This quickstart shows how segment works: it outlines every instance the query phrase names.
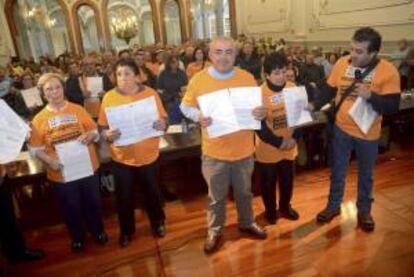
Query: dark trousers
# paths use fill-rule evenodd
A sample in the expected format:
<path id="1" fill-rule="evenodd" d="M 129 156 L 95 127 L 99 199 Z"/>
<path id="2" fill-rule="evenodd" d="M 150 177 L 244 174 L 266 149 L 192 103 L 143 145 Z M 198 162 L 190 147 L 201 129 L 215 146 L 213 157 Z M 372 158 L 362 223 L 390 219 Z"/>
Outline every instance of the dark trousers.
<path id="1" fill-rule="evenodd" d="M 0 184 L 0 238 L 1 250 L 4 255 L 10 260 L 14 259 L 22 255 L 26 248 L 24 239 L 20 230 L 17 224 L 16 218 L 15 216 L 12 198 L 11 191 L 7 182 L 7 177 L 6 177 L 3 184 Z"/>
<path id="2" fill-rule="evenodd" d="M 258 162 L 258 166 L 260 177 L 261 193 L 265 208 L 267 217 L 276 217 L 276 211 L 277 207 L 276 202 L 276 183 L 279 179 L 279 210 L 283 211 L 287 211 L 289 209 L 292 196 L 293 188 L 294 170 L 294 161 L 287 160 L 283 160 L 276 163 L 262 163 Z"/>
<path id="3" fill-rule="evenodd" d="M 161 193 L 158 184 L 157 176 L 158 172 L 158 161 L 153 162 L 153 163 L 139 167 L 131 166 L 123 164 L 117 162 L 113 162 L 113 169 L 115 180 L 117 206 L 121 235 L 132 235 L 135 231 L 135 191 L 138 185 L 139 184 L 144 196 L 144 206 L 152 226 L 156 226 L 165 220 L 165 216 L 163 208 L 163 202 Z"/>
<path id="4" fill-rule="evenodd" d="M 95 175 L 71 182 L 63 183 L 59 183 L 51 182 L 54 193 L 56 194 L 59 205 L 72 240 L 78 242 L 84 241 L 86 236 L 85 225 L 87 230 L 95 237 L 104 232 L 103 218 L 99 186 L 99 179 L 97 173 Z"/>

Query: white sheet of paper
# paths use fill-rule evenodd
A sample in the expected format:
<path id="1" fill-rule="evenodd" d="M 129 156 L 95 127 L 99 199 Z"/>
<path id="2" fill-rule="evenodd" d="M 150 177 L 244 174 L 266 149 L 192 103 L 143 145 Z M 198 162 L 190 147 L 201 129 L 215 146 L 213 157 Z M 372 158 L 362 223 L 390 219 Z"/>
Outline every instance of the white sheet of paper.
<path id="1" fill-rule="evenodd" d="M 367 102 L 366 100 L 361 97 L 358 97 L 351 108 L 348 112 L 348 113 L 356 124 L 364 134 L 367 134 L 375 120 L 377 116 L 377 113 L 373 110 L 372 105 Z"/>
<path id="2" fill-rule="evenodd" d="M 37 87 L 33 87 L 33 88 L 22 90 L 21 89 L 21 94 L 25 103 L 26 107 L 31 108 L 35 107 L 39 107 L 43 105 L 43 101 L 40 95 L 40 92 Z"/>
<path id="3" fill-rule="evenodd" d="M 176 124 L 172 125 L 169 125 L 169 126 L 166 133 L 169 134 L 181 133 L 183 132 L 182 129 L 182 125 L 180 124 Z"/>
<path id="4" fill-rule="evenodd" d="M 236 132 L 240 130 L 236 115 L 231 103 L 230 93 L 228 89 L 224 89 L 209 93 L 201 96 L 197 98 L 198 103 L 201 111 L 204 117 L 212 117 L 212 124 L 207 127 L 207 132 L 209 137 L 213 138 L 225 135 L 231 133 Z"/>
<path id="5" fill-rule="evenodd" d="M 156 103 L 155 98 L 152 96 L 142 100 L 127 104 L 122 105 L 115 107 L 110 107 L 105 109 L 106 114 L 110 128 L 113 129 L 118 128 L 121 133 L 121 137 L 114 142 L 114 146 L 124 146 L 139 142 L 147 138 L 160 136 L 164 133 L 153 129 L 153 123 L 159 119 L 158 110 Z"/>
<path id="6" fill-rule="evenodd" d="M 62 173 L 64 178 L 64 181 L 67 182 L 78 180 L 92 175 L 94 174 L 91 160 L 89 154 L 88 147 L 81 143 L 76 140 L 71 141 L 55 145 L 56 150 L 60 161 L 63 165 Z"/>
<path id="7" fill-rule="evenodd" d="M 0 99 L 0 163 L 3 164 L 13 161 L 19 154 L 24 143 L 27 135 L 30 130 L 29 126 L 9 107 L 3 99 Z"/>
<path id="8" fill-rule="evenodd" d="M 305 110 L 308 104 L 308 100 L 306 90 L 304 86 L 285 88 L 284 87 L 283 91 L 288 127 L 294 127 L 302 125 L 307 123 L 312 122 L 312 117 L 309 111 Z"/>
<path id="9" fill-rule="evenodd" d="M 169 144 L 164 137 L 161 137 L 160 140 L 159 145 L 159 149 L 161 149 L 165 148 L 169 146 Z"/>
<path id="10" fill-rule="evenodd" d="M 260 129 L 261 126 L 260 121 L 254 119 L 252 113 L 253 109 L 259 106 L 262 106 L 262 95 L 260 87 L 239 87 L 235 88 L 230 88 L 230 96 L 233 108 L 234 108 L 237 119 L 240 129 Z"/>
<path id="11" fill-rule="evenodd" d="M 87 80 L 87 90 L 91 92 L 91 97 L 95 97 L 95 98 L 99 96 L 98 94 L 103 91 L 103 78 L 101 77 L 87 77 L 86 82 Z"/>

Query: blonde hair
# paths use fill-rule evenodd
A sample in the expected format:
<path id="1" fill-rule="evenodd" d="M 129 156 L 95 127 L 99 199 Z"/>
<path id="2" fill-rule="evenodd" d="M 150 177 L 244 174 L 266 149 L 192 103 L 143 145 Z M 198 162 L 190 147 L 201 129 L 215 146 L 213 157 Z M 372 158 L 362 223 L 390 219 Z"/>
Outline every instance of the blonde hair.
<path id="1" fill-rule="evenodd" d="M 60 84 L 64 85 L 64 80 L 63 76 L 57 73 L 46 73 L 42 75 L 41 75 L 38 81 L 37 85 L 39 88 L 43 88 L 43 87 L 46 83 L 52 79 L 57 79 L 62 83 Z"/>
<path id="2" fill-rule="evenodd" d="M 63 76 L 57 73 L 45 73 L 39 77 L 39 79 L 37 83 L 37 86 L 43 96 L 44 94 L 44 93 L 43 89 L 44 85 L 52 79 L 56 79 L 59 80 L 63 88 L 65 83 Z"/>

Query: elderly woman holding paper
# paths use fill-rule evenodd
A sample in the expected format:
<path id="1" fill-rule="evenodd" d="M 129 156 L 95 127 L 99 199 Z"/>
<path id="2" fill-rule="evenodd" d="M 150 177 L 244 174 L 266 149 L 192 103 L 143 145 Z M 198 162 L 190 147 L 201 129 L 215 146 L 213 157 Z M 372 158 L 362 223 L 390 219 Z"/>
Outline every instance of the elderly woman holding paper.
<path id="1" fill-rule="evenodd" d="M 83 107 L 66 101 L 64 97 L 64 80 L 59 74 L 48 73 L 41 76 L 38 82 L 38 86 L 48 103 L 46 107 L 36 115 L 32 122 L 32 133 L 29 142 L 29 148 L 32 154 L 46 165 L 47 177 L 56 195 L 72 240 L 72 252 L 78 252 L 83 249 L 86 237 L 85 225 L 98 244 L 105 244 L 108 240 L 104 230 L 97 172 L 99 163 L 94 144 L 99 138 L 96 125 L 88 113 Z"/>
<path id="2" fill-rule="evenodd" d="M 103 99 L 99 116 L 98 123 L 103 129 L 101 133 L 105 140 L 110 143 L 111 153 L 115 178 L 117 206 L 120 228 L 120 236 L 119 243 L 121 247 L 127 246 L 130 242 L 135 231 L 134 198 L 134 190 L 139 184 L 144 194 L 144 205 L 150 221 L 153 234 L 158 237 L 163 237 L 165 233 L 163 203 L 157 179 L 160 135 L 167 128 L 166 121 L 167 116 L 157 92 L 150 88 L 142 85 L 139 69 L 133 59 L 119 60 L 115 66 L 116 88 L 106 93 Z"/>

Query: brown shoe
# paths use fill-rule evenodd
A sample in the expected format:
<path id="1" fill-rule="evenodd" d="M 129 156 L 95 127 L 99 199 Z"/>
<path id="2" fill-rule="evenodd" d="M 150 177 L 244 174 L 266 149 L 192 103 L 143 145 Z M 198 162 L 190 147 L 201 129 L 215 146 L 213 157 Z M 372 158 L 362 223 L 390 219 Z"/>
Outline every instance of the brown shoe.
<path id="1" fill-rule="evenodd" d="M 240 231 L 244 233 L 248 234 L 258 239 L 265 239 L 267 238 L 267 234 L 265 230 L 256 223 L 252 223 L 249 227 L 243 228 L 239 228 Z"/>
<path id="2" fill-rule="evenodd" d="M 374 230 L 375 228 L 375 223 L 370 213 L 358 213 L 358 227 L 360 227 L 363 231 L 368 232 L 370 232 Z"/>
<path id="3" fill-rule="evenodd" d="M 218 248 L 221 240 L 222 235 L 215 233 L 208 233 L 205 242 L 204 247 L 204 251 L 207 255 L 208 254 L 215 252 Z"/>
<path id="4" fill-rule="evenodd" d="M 340 215 L 341 211 L 339 207 L 339 209 L 330 209 L 326 208 L 319 213 L 318 214 L 316 220 L 317 218 L 317 222 L 322 223 L 326 223 L 330 221 L 335 217 L 339 215 Z"/>

